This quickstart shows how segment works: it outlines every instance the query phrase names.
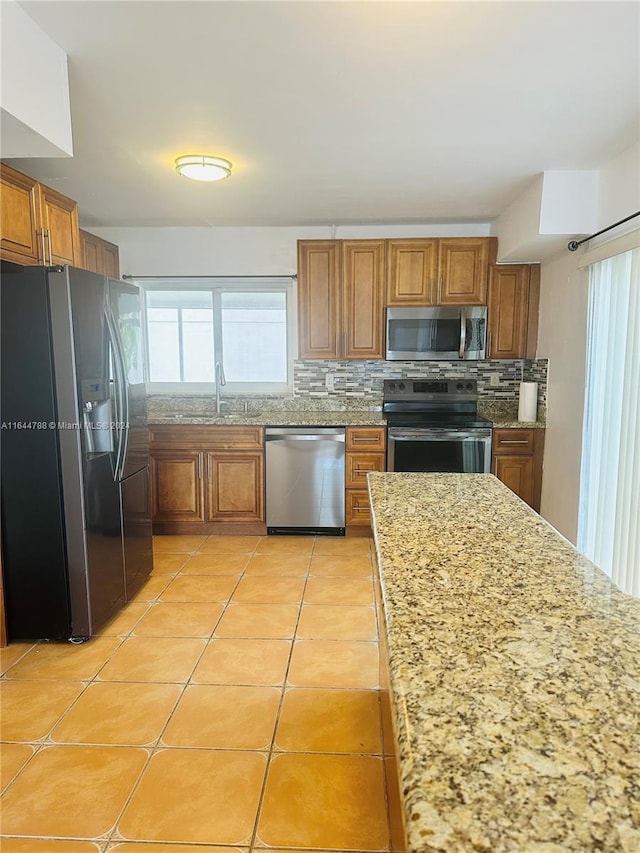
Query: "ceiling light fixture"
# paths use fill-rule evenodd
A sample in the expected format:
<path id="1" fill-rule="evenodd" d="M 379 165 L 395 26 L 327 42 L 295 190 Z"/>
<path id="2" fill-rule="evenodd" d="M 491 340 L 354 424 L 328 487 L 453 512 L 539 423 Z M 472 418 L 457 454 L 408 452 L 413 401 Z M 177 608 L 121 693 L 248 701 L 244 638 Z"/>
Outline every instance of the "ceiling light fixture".
<path id="1" fill-rule="evenodd" d="M 175 168 L 178 173 L 188 178 L 199 181 L 217 181 L 228 177 L 231 173 L 231 162 L 222 158 L 205 155 L 186 155 L 178 157 L 175 161 Z"/>

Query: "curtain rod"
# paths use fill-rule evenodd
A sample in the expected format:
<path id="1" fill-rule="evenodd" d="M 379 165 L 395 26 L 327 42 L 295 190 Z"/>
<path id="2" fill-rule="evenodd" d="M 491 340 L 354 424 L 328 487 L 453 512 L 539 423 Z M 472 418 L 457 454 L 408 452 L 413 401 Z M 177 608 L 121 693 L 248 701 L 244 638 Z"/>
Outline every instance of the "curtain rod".
<path id="1" fill-rule="evenodd" d="M 297 279 L 297 274 L 273 275 L 274 274 L 262 275 L 198 275 L 176 276 L 139 276 L 131 274 L 123 274 L 121 277 L 122 280 L 163 280 L 174 281 L 178 279 L 186 279 L 190 280 L 199 279 L 207 280 L 216 279 L 232 279 L 236 278 L 245 280 L 253 278 L 258 278 L 262 279 L 269 278 L 286 278 Z"/>
<path id="2" fill-rule="evenodd" d="M 575 251 L 584 243 L 602 234 L 607 232 L 624 223 L 640 215 L 640 211 L 639 211 L 615 223 L 579 241 L 574 240 L 569 242 L 567 247 L 569 251 Z"/>

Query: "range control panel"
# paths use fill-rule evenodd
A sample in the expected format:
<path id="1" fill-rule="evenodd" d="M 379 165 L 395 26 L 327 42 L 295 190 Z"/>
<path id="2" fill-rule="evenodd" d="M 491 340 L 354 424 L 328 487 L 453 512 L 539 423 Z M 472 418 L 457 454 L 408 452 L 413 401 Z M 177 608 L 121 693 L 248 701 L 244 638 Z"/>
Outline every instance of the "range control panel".
<path id="1" fill-rule="evenodd" d="M 412 379 L 385 380 L 383 393 L 384 401 L 406 401 L 410 400 L 421 401 L 428 401 L 435 400 L 442 401 L 477 400 L 477 381 L 473 379 L 459 378 L 457 379 L 429 381 Z"/>

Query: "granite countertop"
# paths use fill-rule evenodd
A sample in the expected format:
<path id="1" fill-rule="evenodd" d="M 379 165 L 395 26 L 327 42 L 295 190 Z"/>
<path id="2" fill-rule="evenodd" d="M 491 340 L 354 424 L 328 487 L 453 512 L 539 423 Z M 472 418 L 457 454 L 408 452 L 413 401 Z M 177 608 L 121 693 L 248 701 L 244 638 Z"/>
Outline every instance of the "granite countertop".
<path id="1" fill-rule="evenodd" d="M 509 428 L 532 429 L 546 429 L 546 423 L 542 421 L 524 422 L 513 418 L 497 416 L 491 418 L 494 428 Z"/>
<path id="2" fill-rule="evenodd" d="M 318 426 L 386 426 L 387 422 L 380 411 L 361 410 L 339 411 L 304 411 L 267 410 L 253 415 L 245 415 L 241 413 L 229 413 L 218 416 L 211 414 L 207 415 L 182 413 L 155 415 L 149 415 L 149 425 L 176 424 L 220 425 L 299 426 L 313 425 Z M 494 415 L 492 419 L 494 428 L 545 428 L 545 422 L 521 422 Z"/>
<path id="3" fill-rule="evenodd" d="M 640 601 L 621 593 L 601 571 L 492 475 L 371 473 L 368 478 L 388 640 L 391 689 L 400 776 L 410 853 L 469 853 L 473 851 L 528 853 L 581 853 L 596 850 L 636 853 L 640 848 Z"/>
<path id="4" fill-rule="evenodd" d="M 150 425 L 175 424 L 219 425 L 304 426 L 385 426 L 386 422 L 380 411 L 308 411 L 267 410 L 254 415 L 244 415 L 240 413 L 229 413 L 221 416 L 211 415 L 169 414 L 161 416 L 152 414 L 149 419 Z"/>

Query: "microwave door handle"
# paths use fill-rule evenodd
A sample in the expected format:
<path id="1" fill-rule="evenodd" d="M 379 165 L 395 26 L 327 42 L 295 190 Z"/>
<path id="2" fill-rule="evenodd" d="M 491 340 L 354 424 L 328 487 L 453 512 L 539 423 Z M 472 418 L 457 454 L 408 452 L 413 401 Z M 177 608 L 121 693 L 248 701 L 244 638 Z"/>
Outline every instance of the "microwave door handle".
<path id="1" fill-rule="evenodd" d="M 466 317 L 464 309 L 460 309 L 460 341 L 459 350 L 458 354 L 460 359 L 464 359 L 464 357 L 466 346 Z"/>

